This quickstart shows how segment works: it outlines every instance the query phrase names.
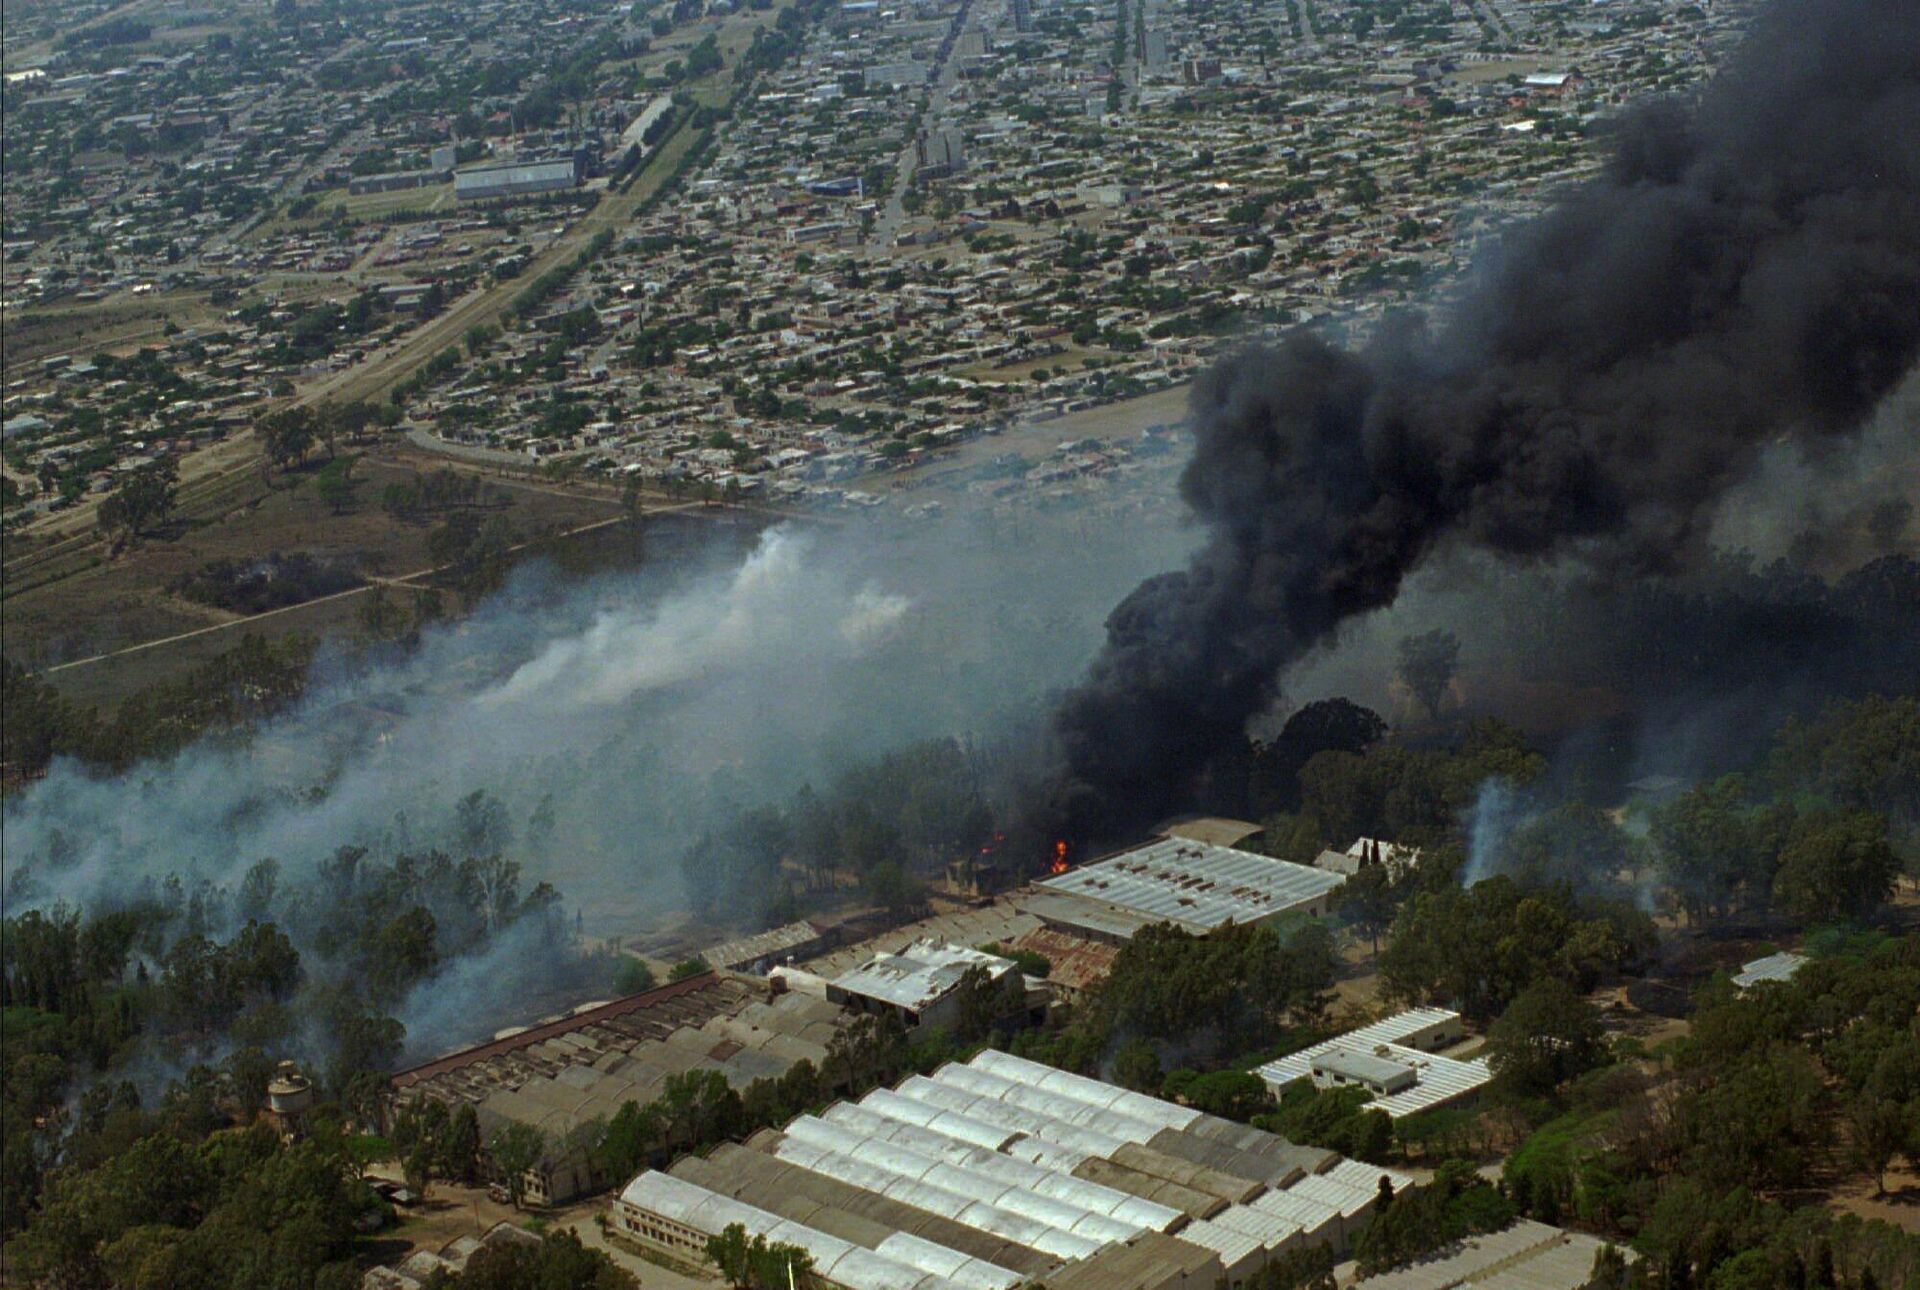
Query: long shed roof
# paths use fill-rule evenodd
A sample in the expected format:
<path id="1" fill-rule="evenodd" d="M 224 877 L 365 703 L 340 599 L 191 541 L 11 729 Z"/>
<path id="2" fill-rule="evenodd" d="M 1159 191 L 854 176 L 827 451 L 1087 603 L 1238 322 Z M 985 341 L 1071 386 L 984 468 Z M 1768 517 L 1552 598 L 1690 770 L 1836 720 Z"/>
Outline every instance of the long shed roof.
<path id="1" fill-rule="evenodd" d="M 1155 921 L 1168 921 L 1208 931 L 1229 923 L 1255 923 L 1319 900 L 1345 881 L 1342 875 L 1227 847 L 1185 839 L 1162 839 L 1040 882 L 1044 890 L 1094 900 Z"/>

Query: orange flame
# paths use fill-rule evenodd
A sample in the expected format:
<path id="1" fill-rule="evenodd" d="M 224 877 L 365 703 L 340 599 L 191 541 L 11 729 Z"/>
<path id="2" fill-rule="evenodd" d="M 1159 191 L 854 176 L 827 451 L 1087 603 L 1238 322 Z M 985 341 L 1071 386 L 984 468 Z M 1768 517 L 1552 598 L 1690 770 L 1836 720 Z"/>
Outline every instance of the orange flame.
<path id="1" fill-rule="evenodd" d="M 1071 867 L 1067 858 L 1069 850 L 1068 843 L 1064 840 L 1055 841 L 1053 858 L 1050 867 L 1053 874 L 1057 875 L 1066 873 Z"/>

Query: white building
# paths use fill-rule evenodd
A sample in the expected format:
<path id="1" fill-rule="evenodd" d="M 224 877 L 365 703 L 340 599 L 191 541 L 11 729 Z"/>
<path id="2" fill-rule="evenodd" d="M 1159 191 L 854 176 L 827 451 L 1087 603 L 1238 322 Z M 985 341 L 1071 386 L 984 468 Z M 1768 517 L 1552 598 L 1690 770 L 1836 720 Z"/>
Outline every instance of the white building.
<path id="1" fill-rule="evenodd" d="M 1465 1032 L 1458 1012 L 1419 1007 L 1308 1048 L 1261 1067 L 1258 1073 L 1277 1095 L 1304 1078 L 1320 1088 L 1363 1087 L 1373 1095 L 1365 1105 L 1396 1117 L 1438 1108 L 1470 1095 L 1491 1080 L 1491 1071 L 1483 1057 L 1462 1061 L 1441 1056 L 1435 1051 L 1461 1041 Z"/>
<path id="2" fill-rule="evenodd" d="M 1808 960 L 1805 956 L 1791 952 L 1781 952 L 1754 960 L 1743 965 L 1741 972 L 1733 976 L 1732 983 L 1744 991 L 1765 982 L 1783 983 L 1790 980 Z"/>
<path id="3" fill-rule="evenodd" d="M 1398 880 L 1416 865 L 1421 853 L 1419 848 L 1367 838 L 1359 838 L 1344 851 L 1323 850 L 1315 860 L 1316 867 L 1348 876 L 1371 864 L 1385 864 L 1393 880 Z"/>
<path id="4" fill-rule="evenodd" d="M 1169 922 L 1200 935 L 1231 924 L 1261 923 L 1292 913 L 1320 916 L 1329 912 L 1333 893 L 1345 880 L 1343 875 L 1235 849 L 1186 839 L 1167 837 L 1040 882 L 1038 893 L 1024 902 L 1024 907 L 1046 922 L 1097 939 L 1125 941 L 1147 926 Z"/>

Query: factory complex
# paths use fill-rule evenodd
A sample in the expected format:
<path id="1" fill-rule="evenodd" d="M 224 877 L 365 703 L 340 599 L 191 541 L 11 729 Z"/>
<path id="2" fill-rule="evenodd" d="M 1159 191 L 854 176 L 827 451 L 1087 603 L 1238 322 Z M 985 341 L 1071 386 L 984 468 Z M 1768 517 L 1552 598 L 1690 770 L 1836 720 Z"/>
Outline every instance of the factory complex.
<path id="1" fill-rule="evenodd" d="M 1197 934 L 1283 917 L 1318 917 L 1345 875 L 1172 834 L 1023 888 L 860 941 L 844 940 L 848 927 L 800 922 L 707 950 L 713 970 L 607 1003 L 589 1004 L 395 1075 L 390 1111 L 427 1099 L 472 1105 L 487 1140 L 511 1124 L 535 1128 L 544 1151 L 520 1181 L 527 1202 L 548 1208 L 603 1189 L 619 1188 L 596 1223 L 622 1256 L 705 1273 L 739 1237 L 805 1253 L 818 1290 L 1193 1290 L 1236 1286 L 1295 1250 L 1346 1256 L 1380 1207 L 1416 1179 L 1188 1106 L 988 1048 L 875 1088 L 857 1074 L 877 1020 L 914 1032 L 979 1033 L 983 1016 L 1033 1027 L 1101 981 L 1128 937 L 1167 922 Z M 1255 1072 L 1276 1097 L 1301 1086 L 1368 1089 L 1367 1106 L 1397 1117 L 1465 1101 L 1490 1079 L 1484 1058 L 1451 1056 L 1471 1041 L 1459 1012 L 1429 1007 L 1406 1010 L 1263 1065 Z M 1587 1279 L 1598 1241 L 1524 1221 L 1450 1244 L 1419 1263 L 1349 1284 L 1368 1290 L 1572 1290 Z M 618 1167 L 584 1146 L 626 1106 L 672 1108 L 691 1095 L 690 1076 L 756 1099 L 804 1061 L 812 1067 L 807 1096 L 730 1134 L 702 1137 L 679 1127 Z M 1049 960 L 1047 978 L 1022 970 L 1035 953 Z"/>
<path id="2" fill-rule="evenodd" d="M 962 1000 L 959 988 L 969 972 L 977 969 L 989 984 L 1004 983 L 1015 968 L 1010 960 L 977 950 L 922 937 L 895 953 L 882 953 L 825 984 L 826 999 L 860 1013 L 892 1013 L 907 1029 L 923 1024 L 946 1024 L 955 1019 Z"/>
<path id="3" fill-rule="evenodd" d="M 613 1203 L 612 1230 L 625 1240 L 667 1256 L 700 1259 L 709 1239 L 732 1225 L 809 1252 L 817 1279 L 851 1290 L 997 1290 L 1041 1282 L 1052 1290 L 1211 1290 L 1223 1279 L 1235 1283 L 1285 1251 L 1325 1244 L 1340 1251 L 1371 1215 L 1386 1185 L 1398 1190 L 1412 1179 L 1199 1111 L 992 1050 L 793 1121 L 786 1126 L 634 1178 Z"/>

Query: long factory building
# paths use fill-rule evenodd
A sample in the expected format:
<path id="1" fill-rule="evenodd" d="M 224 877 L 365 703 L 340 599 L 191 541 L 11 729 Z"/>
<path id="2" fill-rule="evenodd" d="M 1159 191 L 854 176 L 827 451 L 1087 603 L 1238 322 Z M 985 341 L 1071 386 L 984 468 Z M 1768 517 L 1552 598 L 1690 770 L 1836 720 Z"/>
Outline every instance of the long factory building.
<path id="1" fill-rule="evenodd" d="M 1145 927 L 1169 922 L 1198 936 L 1232 924 L 1245 925 L 1269 922 L 1287 915 L 1325 916 L 1331 909 L 1335 892 L 1346 880 L 1342 874 L 1187 838 L 1165 837 L 1087 864 L 1036 884 L 1035 893 L 1022 902 L 1023 908 L 1047 924 L 1092 939 L 1124 944 Z"/>
<path id="2" fill-rule="evenodd" d="M 707 1239 L 732 1225 L 809 1251 L 817 1277 L 846 1290 L 1004 1290 L 1040 1280 L 1051 1290 L 1213 1290 L 1222 1277 L 1235 1284 L 1284 1251 L 1324 1244 L 1341 1251 L 1374 1211 L 1383 1175 L 1397 1190 L 1411 1179 L 1185 1107 L 988 1049 L 965 1064 L 954 1063 L 748 1139 L 634 1178 L 612 1205 L 613 1231 L 630 1241 L 682 1259 L 702 1260 Z"/>

